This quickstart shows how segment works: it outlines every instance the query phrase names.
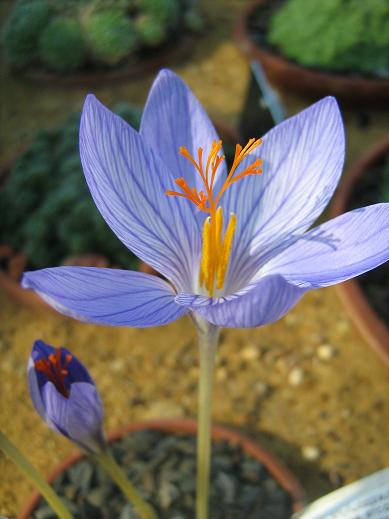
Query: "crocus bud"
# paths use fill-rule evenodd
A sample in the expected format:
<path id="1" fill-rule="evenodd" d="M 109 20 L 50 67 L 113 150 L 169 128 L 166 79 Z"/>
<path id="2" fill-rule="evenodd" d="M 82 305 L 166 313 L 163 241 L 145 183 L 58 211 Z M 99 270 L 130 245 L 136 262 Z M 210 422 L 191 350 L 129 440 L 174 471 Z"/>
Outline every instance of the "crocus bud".
<path id="1" fill-rule="evenodd" d="M 91 453 L 98 453 L 104 448 L 105 444 L 104 436 L 102 427 L 103 413 L 102 403 L 94 382 L 81 362 L 70 352 L 65 348 L 55 348 L 45 343 L 41 339 L 34 342 L 28 365 L 28 374 L 30 394 L 35 408 L 39 414 L 52 429 L 67 437 L 83 449 Z"/>

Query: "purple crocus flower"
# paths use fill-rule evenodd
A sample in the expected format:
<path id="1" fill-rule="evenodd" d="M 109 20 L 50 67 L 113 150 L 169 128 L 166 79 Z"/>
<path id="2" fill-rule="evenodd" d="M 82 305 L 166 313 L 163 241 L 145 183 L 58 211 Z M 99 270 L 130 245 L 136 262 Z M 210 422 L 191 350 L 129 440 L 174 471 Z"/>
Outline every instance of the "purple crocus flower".
<path id="1" fill-rule="evenodd" d="M 34 343 L 28 365 L 28 374 L 30 394 L 35 408 L 39 414 L 53 430 L 67 437 L 88 452 L 96 453 L 104 449 L 105 443 L 102 427 L 103 413 L 102 404 L 94 382 L 81 362 L 70 352 L 65 348 L 55 348 L 45 343 L 40 339 Z"/>
<path id="2" fill-rule="evenodd" d="M 245 147 L 237 145 L 232 169 L 227 172 L 220 141 L 212 124 L 198 101 L 182 80 L 170 71 L 162 70 L 154 82 L 146 104 L 139 133 L 107 109 L 91 94 L 85 100 L 80 129 L 80 152 L 87 183 L 96 204 L 109 226 L 130 250 L 161 273 L 166 280 L 150 275 L 123 270 L 73 267 L 50 268 L 24 274 L 23 286 L 34 290 L 59 311 L 81 320 L 111 325 L 144 327 L 166 324 L 190 312 L 217 326 L 230 327 L 254 327 L 277 321 L 309 290 L 331 285 L 364 273 L 389 259 L 389 204 L 378 204 L 352 211 L 310 230 L 311 226 L 327 205 L 339 181 L 344 161 L 344 129 L 335 98 L 327 97 L 275 127 L 260 140 L 251 139 Z"/>

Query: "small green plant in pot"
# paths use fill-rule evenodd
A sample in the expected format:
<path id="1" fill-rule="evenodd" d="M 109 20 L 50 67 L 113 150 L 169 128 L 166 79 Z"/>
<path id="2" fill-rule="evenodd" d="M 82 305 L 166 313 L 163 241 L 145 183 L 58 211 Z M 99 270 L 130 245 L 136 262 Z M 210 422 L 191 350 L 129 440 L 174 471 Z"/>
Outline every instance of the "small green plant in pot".
<path id="1" fill-rule="evenodd" d="M 13 69 L 63 75 L 80 71 L 90 74 L 132 64 L 150 58 L 150 51 L 172 47 L 189 32 L 194 33 L 202 29 L 202 19 L 189 0 L 124 0 L 115 2 L 111 0 L 86 0 L 79 2 L 72 0 L 57 1 L 51 0 L 17 0 L 4 26 L 4 44 L 6 60 Z"/>
<path id="2" fill-rule="evenodd" d="M 29 147 L 16 161 L 0 194 L 0 204 L 5 210 L 0 226 L 1 242 L 10 244 L 15 250 L 25 252 L 30 266 L 42 268 L 62 262 L 65 258 L 90 253 L 96 253 L 106 257 L 110 263 L 130 267 L 136 267 L 137 261 L 110 231 L 91 199 L 83 176 L 78 149 L 78 130 L 80 114 L 74 114 L 63 124 L 52 130 L 41 130 Z M 116 104 L 115 111 L 138 128 L 141 113 L 139 109 L 126 103 Z"/>
<path id="3" fill-rule="evenodd" d="M 275 13 L 270 22 L 268 37 L 268 42 L 278 48 L 284 56 L 304 66 L 339 72 L 348 72 L 389 77 L 389 33 L 388 29 L 389 17 L 389 7 L 387 3 L 380 0 L 374 0 L 367 2 L 362 2 L 358 0 L 312 0 L 308 2 L 304 0 L 286 0 Z"/>

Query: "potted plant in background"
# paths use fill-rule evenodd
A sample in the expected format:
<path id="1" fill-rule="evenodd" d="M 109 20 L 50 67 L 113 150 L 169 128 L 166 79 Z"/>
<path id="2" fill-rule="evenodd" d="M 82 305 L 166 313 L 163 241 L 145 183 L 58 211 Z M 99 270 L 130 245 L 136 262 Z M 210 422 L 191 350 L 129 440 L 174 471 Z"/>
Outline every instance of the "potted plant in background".
<path id="1" fill-rule="evenodd" d="M 203 24 L 201 16 L 189 0 L 121 0 L 115 3 L 108 0 L 90 0 L 83 2 L 68 0 L 57 2 L 50 0 L 16 0 L 5 26 L 4 35 L 4 47 L 7 60 L 14 71 L 35 80 L 50 81 L 67 84 L 75 84 L 108 81 L 118 78 L 136 76 L 140 73 L 155 69 L 186 50 L 190 39 L 187 34 L 201 31 Z"/>
<path id="2" fill-rule="evenodd" d="M 329 2 L 317 0 L 307 2 L 303 0 L 259 0 L 250 2 L 237 23 L 235 33 L 239 46 L 249 59 L 260 63 L 269 79 L 275 86 L 287 92 L 292 91 L 307 97 L 316 99 L 328 95 L 335 95 L 342 105 L 367 106 L 383 105 L 389 101 L 389 61 L 387 49 L 389 44 L 388 33 L 386 29 L 388 12 L 386 3 L 379 1 L 366 2 L 337 0 Z"/>
<path id="3" fill-rule="evenodd" d="M 389 301 L 388 297 L 389 289 L 389 267 L 387 263 L 375 270 L 367 273 L 356 280 L 351 280 L 338 286 L 338 290 L 355 324 L 372 347 L 381 357 L 383 361 L 389 365 Z M 373 147 L 353 166 L 345 177 L 338 190 L 331 206 L 331 214 L 334 218 L 346 211 L 363 205 L 384 202 L 389 202 L 389 135 Z"/>

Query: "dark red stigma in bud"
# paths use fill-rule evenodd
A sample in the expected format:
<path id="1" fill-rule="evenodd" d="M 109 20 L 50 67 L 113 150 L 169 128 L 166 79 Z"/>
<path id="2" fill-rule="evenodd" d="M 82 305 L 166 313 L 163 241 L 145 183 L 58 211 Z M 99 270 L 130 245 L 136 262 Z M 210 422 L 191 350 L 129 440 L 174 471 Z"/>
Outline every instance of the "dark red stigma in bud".
<path id="1" fill-rule="evenodd" d="M 70 393 L 65 383 L 65 378 L 68 374 L 68 366 L 72 358 L 72 354 L 66 354 L 64 362 L 62 366 L 62 348 L 56 348 L 56 354 L 52 353 L 45 359 L 41 359 L 35 362 L 34 366 L 36 370 L 46 375 L 49 381 L 53 383 L 57 390 L 66 398 L 68 398 Z"/>

